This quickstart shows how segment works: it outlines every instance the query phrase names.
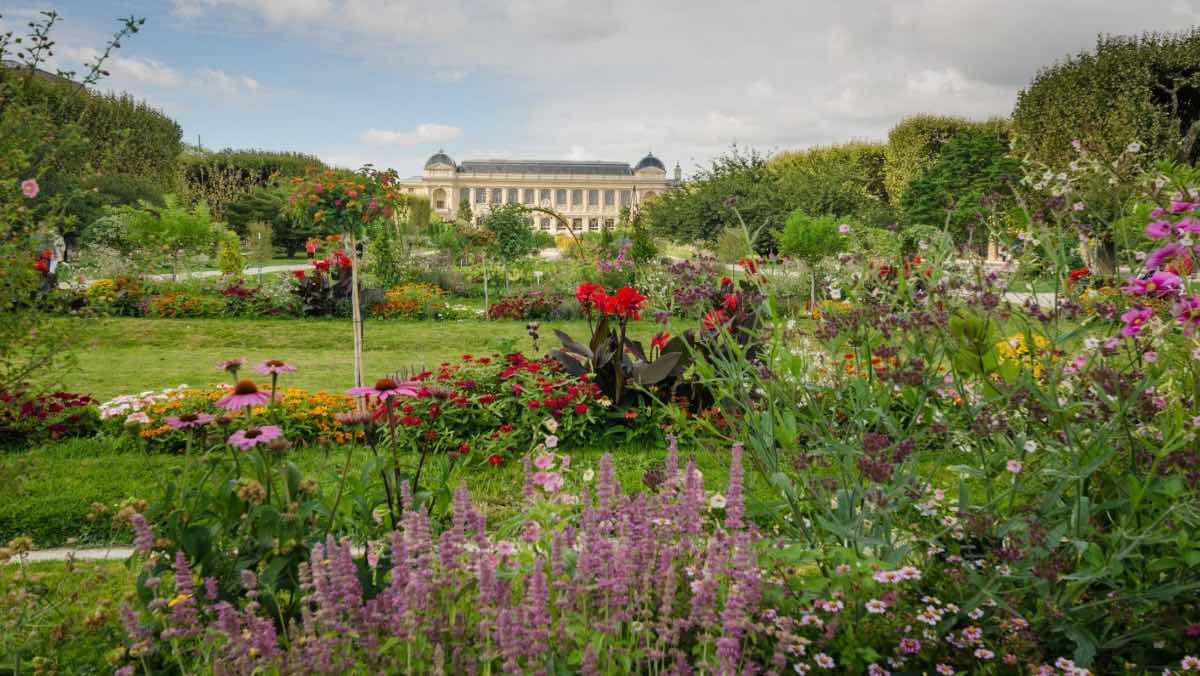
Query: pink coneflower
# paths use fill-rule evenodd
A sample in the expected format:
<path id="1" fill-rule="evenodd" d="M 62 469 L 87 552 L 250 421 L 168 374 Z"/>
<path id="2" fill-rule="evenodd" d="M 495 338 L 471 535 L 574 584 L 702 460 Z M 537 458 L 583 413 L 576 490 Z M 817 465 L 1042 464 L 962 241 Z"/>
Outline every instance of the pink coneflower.
<path id="1" fill-rule="evenodd" d="M 379 379 L 373 386 L 365 386 L 350 388 L 346 393 L 353 396 L 375 397 L 381 400 L 386 400 L 394 396 L 406 396 L 410 397 L 417 396 L 419 384 L 408 381 L 398 382 L 389 378 Z"/>
<path id="2" fill-rule="evenodd" d="M 36 179 L 31 178 L 22 181 L 20 186 L 22 193 L 26 198 L 33 199 L 39 194 L 40 188 Z"/>
<path id="3" fill-rule="evenodd" d="M 265 426 L 247 430 L 238 430 L 231 435 L 228 440 L 229 444 L 243 450 L 248 450 L 259 444 L 264 444 L 269 442 L 282 436 L 282 431 L 280 427 L 276 426 Z"/>
<path id="4" fill-rule="evenodd" d="M 296 371 L 297 368 L 280 360 L 271 359 L 254 366 L 255 370 L 264 375 L 270 374 L 275 375 L 283 373 L 291 373 Z"/>
<path id="5" fill-rule="evenodd" d="M 245 407 L 266 404 L 270 398 L 268 394 L 258 389 L 257 385 L 252 380 L 242 380 L 237 382 L 229 394 L 216 401 L 216 405 L 231 410 L 235 410 Z"/>
<path id="6" fill-rule="evenodd" d="M 236 358 L 234 359 L 226 360 L 217 363 L 217 367 L 220 369 L 228 372 L 232 378 L 236 380 L 238 371 L 246 362 L 245 358 Z"/>
<path id="7" fill-rule="evenodd" d="M 202 413 L 185 413 L 178 416 L 170 416 L 165 418 L 165 422 L 171 427 L 175 429 L 179 429 L 196 428 L 204 426 L 214 420 L 213 416 Z"/>

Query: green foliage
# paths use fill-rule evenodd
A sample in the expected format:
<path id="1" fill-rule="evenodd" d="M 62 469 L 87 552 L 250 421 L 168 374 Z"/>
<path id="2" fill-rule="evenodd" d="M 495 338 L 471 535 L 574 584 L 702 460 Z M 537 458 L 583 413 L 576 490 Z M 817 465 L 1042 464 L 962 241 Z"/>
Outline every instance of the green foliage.
<path id="1" fill-rule="evenodd" d="M 905 189 L 901 201 L 905 224 L 945 225 L 958 243 L 970 241 L 977 245 L 986 241 L 988 227 L 987 216 L 1005 204 L 1011 203 L 1012 190 L 1021 175 L 1021 161 L 1009 155 L 1006 140 L 992 129 L 966 128 L 944 145 L 935 161 L 924 169 Z"/>
<path id="2" fill-rule="evenodd" d="M 460 201 L 456 216 L 458 220 L 468 223 L 473 222 L 473 212 L 471 207 L 469 198 L 465 198 Z"/>
<path id="3" fill-rule="evenodd" d="M 729 202 L 732 197 L 737 209 L 751 229 L 764 228 L 768 231 L 780 227 L 790 210 L 776 180 L 776 175 L 765 157 L 752 150 L 744 152 L 735 147 L 728 154 L 715 158 L 709 167 L 700 169 L 692 180 L 666 192 L 642 208 L 650 231 L 678 242 L 715 242 L 721 231 L 737 221 Z M 768 251 L 773 244 L 769 238 L 763 238 L 755 244 L 759 251 Z"/>
<path id="4" fill-rule="evenodd" d="M 631 224 L 632 230 L 631 245 L 628 256 L 636 263 L 640 265 L 651 262 L 658 254 L 658 249 L 647 228 L 644 224 L 640 212 L 632 220 Z"/>
<path id="5" fill-rule="evenodd" d="M 534 233 L 528 222 L 527 210 L 521 204 L 504 204 L 493 209 L 482 219 L 481 228 L 491 233 L 493 238 L 488 247 L 490 254 L 503 261 L 510 263 L 530 255 L 536 251 Z"/>
<path id="6" fill-rule="evenodd" d="M 983 122 L 975 122 L 963 118 L 928 115 L 916 115 L 903 120 L 890 130 L 885 153 L 885 170 L 884 181 L 888 198 L 893 206 L 900 206 L 902 196 L 909 183 L 917 178 L 924 169 L 935 162 L 943 146 L 960 132 L 968 128 L 988 130 L 998 134 L 1006 133 L 1008 124 L 1005 120 L 991 120 Z"/>
<path id="7" fill-rule="evenodd" d="M 380 234 L 371 239 L 367 248 L 364 268 L 381 286 L 391 287 L 410 280 L 410 276 L 402 262 L 402 257 L 397 241 L 390 228 L 382 228 Z"/>
<path id="8" fill-rule="evenodd" d="M 846 249 L 848 243 L 846 236 L 839 232 L 839 226 L 846 222 L 835 215 L 811 216 L 797 209 L 788 219 L 783 231 L 779 236 L 780 250 L 783 254 L 793 256 L 811 264 L 815 263 L 826 257 L 834 255 Z"/>
<path id="9" fill-rule="evenodd" d="M 267 188 L 277 179 L 287 179 L 303 176 L 307 172 L 325 168 L 324 163 L 317 157 L 301 153 L 227 149 L 215 152 L 192 147 L 181 158 L 181 172 L 184 192 L 190 202 L 205 201 L 219 218 L 227 217 L 226 210 L 245 194 L 257 188 Z M 250 218 L 250 220 L 275 220 Z"/>
<path id="10" fill-rule="evenodd" d="M 223 233 L 218 243 L 217 254 L 217 264 L 220 271 L 226 274 L 240 274 L 245 267 L 246 263 L 239 237 L 231 231 Z"/>
<path id="11" fill-rule="evenodd" d="M 839 215 L 854 215 L 875 203 L 887 203 L 884 167 L 885 145 L 881 143 L 851 142 L 842 145 L 813 147 L 805 150 L 780 153 L 771 158 L 770 165 L 777 173 L 780 189 L 785 195 L 789 205 L 809 213 L 825 213 Z"/>
<path id="12" fill-rule="evenodd" d="M 274 229 L 270 223 L 252 222 L 247 226 L 246 245 L 246 252 L 251 260 L 260 265 L 274 256 L 274 247 L 272 239 Z"/>
<path id="13" fill-rule="evenodd" d="M 753 251 L 748 240 L 745 229 L 738 227 L 730 227 L 721 231 L 713 245 L 713 252 L 717 259 L 725 263 L 731 263 L 752 255 Z"/>
<path id="14" fill-rule="evenodd" d="M 1200 62 L 1200 28 L 1177 33 L 1151 33 L 1138 36 L 1101 36 L 1093 50 L 1082 52 L 1040 71 L 1029 85 L 1019 93 L 1013 113 L 1014 144 L 1018 152 L 1059 169 L 1075 158 L 1071 142 L 1081 140 L 1084 146 L 1103 155 L 1115 156 L 1132 141 L 1139 141 L 1153 157 L 1194 163 L 1200 154 L 1200 73 L 1195 65 Z"/>

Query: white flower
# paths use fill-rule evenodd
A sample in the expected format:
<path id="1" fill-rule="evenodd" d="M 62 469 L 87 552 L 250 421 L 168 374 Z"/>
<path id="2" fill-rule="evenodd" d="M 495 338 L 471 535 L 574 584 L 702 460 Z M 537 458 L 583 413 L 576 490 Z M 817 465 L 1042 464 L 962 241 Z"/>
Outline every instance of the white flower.
<path id="1" fill-rule="evenodd" d="M 546 436 L 544 443 L 547 448 L 555 448 L 557 445 L 559 440 L 557 436 L 552 434 Z"/>
<path id="2" fill-rule="evenodd" d="M 543 424 L 550 433 L 556 433 L 559 427 L 559 423 L 555 418 L 550 417 L 543 421 Z"/>
<path id="3" fill-rule="evenodd" d="M 1024 443 L 1023 447 L 1026 452 L 1032 453 L 1037 451 L 1039 446 L 1034 440 L 1028 440 Z"/>
<path id="4" fill-rule="evenodd" d="M 830 289 L 829 293 L 831 298 L 835 300 L 840 300 L 842 296 L 841 290 L 835 287 Z"/>
<path id="5" fill-rule="evenodd" d="M 1092 337 L 1087 337 L 1083 342 L 1085 349 L 1090 350 L 1096 350 L 1100 346 L 1100 342 L 1098 338 Z"/>
<path id="6" fill-rule="evenodd" d="M 582 477 L 583 482 L 591 482 L 594 478 L 594 470 L 589 468 L 583 472 Z"/>
<path id="7" fill-rule="evenodd" d="M 150 424 L 150 419 L 146 413 L 138 411 L 133 413 L 126 417 L 125 422 L 127 424 Z"/>
<path id="8" fill-rule="evenodd" d="M 1132 154 L 1136 154 L 1140 152 L 1141 148 L 1141 144 L 1135 141 L 1131 143 L 1127 146 L 1126 151 Z"/>
<path id="9" fill-rule="evenodd" d="M 716 493 L 710 497 L 709 502 L 710 509 L 723 509 L 726 505 L 726 499 L 722 494 Z"/>

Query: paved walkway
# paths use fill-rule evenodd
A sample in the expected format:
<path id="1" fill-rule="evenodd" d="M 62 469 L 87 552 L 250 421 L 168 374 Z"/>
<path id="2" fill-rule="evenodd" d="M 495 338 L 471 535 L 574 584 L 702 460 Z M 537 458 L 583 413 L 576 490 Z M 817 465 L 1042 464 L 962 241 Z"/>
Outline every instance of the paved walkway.
<path id="1" fill-rule="evenodd" d="M 66 561 L 74 553 L 74 560 L 85 561 L 123 561 L 127 559 L 133 554 L 134 550 L 128 547 L 111 547 L 107 548 L 88 548 L 82 549 L 58 548 L 30 551 L 23 556 L 25 562 Z M 18 558 L 14 557 L 7 562 L 11 564 L 18 562 Z"/>

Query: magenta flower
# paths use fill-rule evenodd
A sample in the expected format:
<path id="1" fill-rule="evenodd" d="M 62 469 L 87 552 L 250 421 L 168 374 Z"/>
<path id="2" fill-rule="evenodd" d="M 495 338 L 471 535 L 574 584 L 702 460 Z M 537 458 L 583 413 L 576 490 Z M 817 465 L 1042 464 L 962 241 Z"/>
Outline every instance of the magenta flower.
<path id="1" fill-rule="evenodd" d="M 269 374 L 291 373 L 296 371 L 297 368 L 280 360 L 271 359 L 259 364 L 254 367 L 256 371 L 264 375 Z"/>
<path id="2" fill-rule="evenodd" d="M 1127 285 L 1121 288 L 1122 292 L 1138 295 L 1148 295 L 1161 296 L 1172 295 L 1179 291 L 1182 280 L 1178 275 L 1168 271 L 1157 271 L 1148 279 L 1130 278 Z"/>
<path id="3" fill-rule="evenodd" d="M 1187 249 L 1179 244 L 1173 242 L 1165 245 L 1155 250 L 1148 255 L 1145 263 L 1147 270 L 1156 270 L 1162 267 L 1163 263 L 1171 259 L 1184 253 Z"/>
<path id="4" fill-rule="evenodd" d="M 253 381 L 247 380 L 242 380 L 237 382 L 229 394 L 216 401 L 216 405 L 227 409 L 234 410 L 247 406 L 264 405 L 269 401 L 269 395 L 265 392 L 261 391 Z"/>
<path id="5" fill-rule="evenodd" d="M 238 430 L 231 435 L 228 440 L 229 444 L 242 450 L 248 450 L 259 444 L 264 444 L 269 442 L 282 436 L 282 431 L 280 427 L 276 426 L 265 426 L 247 430 Z"/>
<path id="6" fill-rule="evenodd" d="M 1173 313 L 1177 321 L 1182 324 L 1185 334 L 1191 335 L 1200 324 L 1200 296 L 1193 295 L 1189 298 L 1182 300 L 1175 305 Z"/>
<path id="7" fill-rule="evenodd" d="M 1173 201 L 1170 208 L 1170 212 L 1176 214 L 1196 209 L 1198 205 L 1197 204 L 1185 201 Z"/>
<path id="8" fill-rule="evenodd" d="M 406 396 L 411 397 L 416 396 L 418 392 L 417 383 L 409 381 L 398 382 L 389 378 L 379 379 L 373 386 L 365 386 L 350 388 L 346 393 L 353 396 L 376 397 L 382 401 L 394 396 Z"/>
<path id="9" fill-rule="evenodd" d="M 26 198 L 33 199 L 40 193 L 40 187 L 36 179 L 30 178 L 21 182 L 20 186 L 22 193 Z"/>
<path id="10" fill-rule="evenodd" d="M 232 378 L 236 379 L 238 370 L 245 364 L 245 358 L 236 358 L 216 363 L 217 367 L 222 370 L 229 372 Z"/>
<path id="11" fill-rule="evenodd" d="M 1174 226 L 1170 221 L 1164 220 L 1157 220 L 1146 225 L 1145 230 L 1146 236 L 1152 239 L 1162 239 L 1171 235 L 1174 231 Z"/>
<path id="12" fill-rule="evenodd" d="M 1153 317 L 1153 312 L 1150 308 L 1141 307 L 1137 308 L 1133 308 L 1121 315 L 1121 318 L 1125 325 L 1121 330 L 1121 335 L 1128 337 L 1138 334 L 1142 329 L 1144 324 Z"/>
<path id="13" fill-rule="evenodd" d="M 178 416 L 170 416 L 165 418 L 165 422 L 174 429 L 198 428 L 210 423 L 215 417 L 202 413 L 185 413 Z"/>
<path id="14" fill-rule="evenodd" d="M 1200 219 L 1193 217 L 1188 217 L 1180 220 L 1176 225 L 1176 229 L 1181 232 L 1186 232 L 1192 234 L 1200 234 Z"/>

